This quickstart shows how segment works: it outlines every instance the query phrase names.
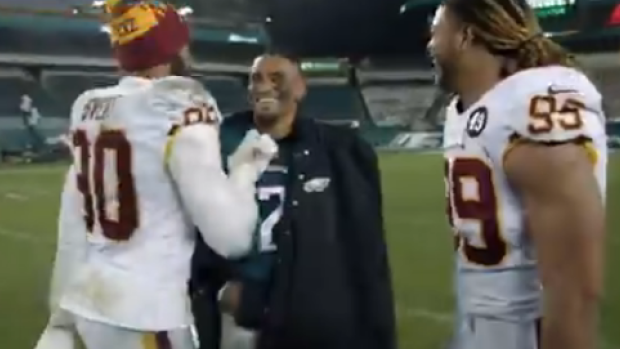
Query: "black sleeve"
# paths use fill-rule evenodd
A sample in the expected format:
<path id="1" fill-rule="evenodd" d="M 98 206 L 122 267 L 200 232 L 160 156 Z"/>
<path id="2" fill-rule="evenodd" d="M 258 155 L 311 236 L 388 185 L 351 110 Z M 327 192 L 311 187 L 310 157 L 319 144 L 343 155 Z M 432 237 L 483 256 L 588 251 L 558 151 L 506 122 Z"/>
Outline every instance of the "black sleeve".
<path id="1" fill-rule="evenodd" d="M 357 247 L 354 251 L 357 260 L 365 260 L 364 270 L 358 270 L 357 274 L 359 278 L 358 282 L 362 295 L 362 304 L 368 304 L 364 318 L 372 335 L 371 342 L 376 341 L 370 348 L 396 348 L 396 326 L 391 274 L 388 257 L 387 244 L 384 231 L 383 206 L 381 180 L 378 159 L 376 152 L 368 143 L 359 137 L 355 137 L 351 149 L 353 157 L 366 181 L 370 198 L 369 217 L 376 217 L 370 220 L 365 228 L 360 227 L 360 232 L 365 230 L 365 234 L 360 234 Z"/>
<path id="2" fill-rule="evenodd" d="M 376 204 L 375 211 L 378 215 L 380 219 L 381 227 L 383 227 L 383 208 L 382 189 L 378 158 L 374 148 L 357 134 L 355 134 L 352 141 L 351 152 L 355 162 L 359 167 L 360 172 L 365 178 L 369 187 L 369 190 L 374 194 L 372 199 Z"/>
<path id="3" fill-rule="evenodd" d="M 194 322 L 197 334 L 200 344 L 200 349 L 220 349 L 222 327 L 221 320 L 221 314 L 217 299 L 218 289 L 206 287 L 191 291 L 191 307 L 194 318 Z"/>
<path id="4" fill-rule="evenodd" d="M 347 262 L 353 284 L 356 290 L 357 305 L 365 339 L 365 349 L 389 349 L 396 348 L 396 326 L 391 276 L 384 230 L 381 183 L 378 158 L 374 149 L 355 132 L 343 130 L 334 147 L 339 149 L 332 152 L 340 155 L 333 158 L 333 164 L 336 175 L 341 177 L 337 182 L 340 218 L 342 223 L 340 229 Z"/>

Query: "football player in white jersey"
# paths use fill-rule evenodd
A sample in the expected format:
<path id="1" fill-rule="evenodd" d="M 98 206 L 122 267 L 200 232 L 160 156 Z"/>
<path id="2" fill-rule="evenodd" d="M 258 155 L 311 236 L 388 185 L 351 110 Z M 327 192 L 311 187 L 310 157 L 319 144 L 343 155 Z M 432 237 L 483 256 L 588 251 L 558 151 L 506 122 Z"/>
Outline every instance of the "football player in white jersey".
<path id="1" fill-rule="evenodd" d="M 275 154 L 277 145 L 267 136 L 261 136 L 255 131 L 248 132 L 238 151 L 229 158 L 230 175 L 226 176 L 222 169 L 218 131 L 220 114 L 213 98 L 198 82 L 183 76 L 187 67 L 188 26 L 171 5 L 134 2 L 129 5 L 118 3 L 110 4 L 112 43 L 121 68 L 128 73 L 116 86 L 85 91 L 73 104 L 70 124 L 74 162 L 66 178 L 59 220 L 59 240 L 52 284 L 52 314 L 48 326 L 37 345 L 37 349 L 69 349 L 73 347 L 72 329 L 76 331 L 87 349 L 191 349 L 195 347 L 190 330 L 193 321 L 187 297 L 187 284 L 197 225 L 207 244 L 224 257 L 240 256 L 250 250 L 257 214 L 254 193 L 255 182 Z"/>
<path id="2" fill-rule="evenodd" d="M 607 156 L 605 126 L 600 93 L 586 76 L 576 68 L 570 55 L 544 35 L 532 10 L 524 0 L 446 0 L 437 11 L 432 25 L 429 49 L 435 61 L 440 86 L 456 96 L 447 111 L 444 139 L 450 222 L 457 239 L 456 284 L 459 315 L 459 326 L 454 343 L 457 349 L 595 349 L 599 300 L 602 294 L 605 221 L 605 196 Z M 539 323 L 542 327 L 542 338 L 537 335 Z"/>

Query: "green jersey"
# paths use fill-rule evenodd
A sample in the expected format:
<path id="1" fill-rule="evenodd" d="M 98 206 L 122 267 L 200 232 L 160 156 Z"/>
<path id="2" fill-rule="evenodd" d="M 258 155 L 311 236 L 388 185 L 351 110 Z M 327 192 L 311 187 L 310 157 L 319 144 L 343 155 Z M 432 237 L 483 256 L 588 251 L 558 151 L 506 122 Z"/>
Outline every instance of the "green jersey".
<path id="1" fill-rule="evenodd" d="M 283 207 L 286 193 L 285 189 L 288 172 L 288 147 L 286 142 L 279 142 L 279 153 L 258 180 L 256 187 L 256 198 L 259 208 L 259 220 L 255 231 L 253 248 L 249 255 L 238 261 L 239 267 L 238 272 L 244 277 L 248 277 L 258 281 L 268 278 L 272 266 L 276 247 L 273 241 L 273 230 L 280 221 L 283 213 Z M 222 157 L 225 160 L 232 154 L 243 139 L 245 133 L 253 127 L 252 123 L 229 122 L 224 121 L 221 129 Z"/>

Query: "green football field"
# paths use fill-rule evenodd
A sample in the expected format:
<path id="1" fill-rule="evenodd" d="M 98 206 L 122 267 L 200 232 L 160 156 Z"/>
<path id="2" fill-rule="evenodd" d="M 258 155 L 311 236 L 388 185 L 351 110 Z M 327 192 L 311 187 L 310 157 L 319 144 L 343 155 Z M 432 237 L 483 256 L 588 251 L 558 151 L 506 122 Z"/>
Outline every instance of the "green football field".
<path id="1" fill-rule="evenodd" d="M 452 239 L 445 223 L 444 213 L 443 165 L 440 155 L 385 154 L 382 158 L 386 221 L 394 279 L 401 345 L 401 349 L 439 349 L 450 335 L 453 303 L 450 281 L 451 277 Z M 0 167 L 0 349 L 31 349 L 46 321 L 46 302 L 49 274 L 52 263 L 59 196 L 64 167 L 56 165 Z M 620 349 L 620 256 L 613 251 L 620 248 L 620 158 L 616 156 L 609 167 L 609 205 L 607 289 L 603 307 L 603 322 L 601 326 L 602 348 Z"/>

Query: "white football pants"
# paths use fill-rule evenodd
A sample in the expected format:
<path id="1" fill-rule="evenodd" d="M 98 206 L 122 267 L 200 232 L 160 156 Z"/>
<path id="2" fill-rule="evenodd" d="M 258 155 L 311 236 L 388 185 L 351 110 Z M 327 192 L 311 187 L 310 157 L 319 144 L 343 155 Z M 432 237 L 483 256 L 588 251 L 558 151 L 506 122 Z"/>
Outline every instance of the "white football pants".
<path id="1" fill-rule="evenodd" d="M 50 323 L 43 333 L 35 349 L 76 349 L 74 336 L 77 335 L 78 341 L 83 343 L 86 349 L 193 349 L 197 348 L 190 328 L 182 328 L 166 331 L 150 332 L 133 330 L 84 319 L 78 316 L 73 316 L 73 326 L 65 326 L 60 327 Z"/>
<path id="2" fill-rule="evenodd" d="M 464 315 L 460 319 L 456 333 L 452 343 L 452 349 L 540 349 L 540 321 L 518 322 L 513 322 L 490 318 Z"/>

